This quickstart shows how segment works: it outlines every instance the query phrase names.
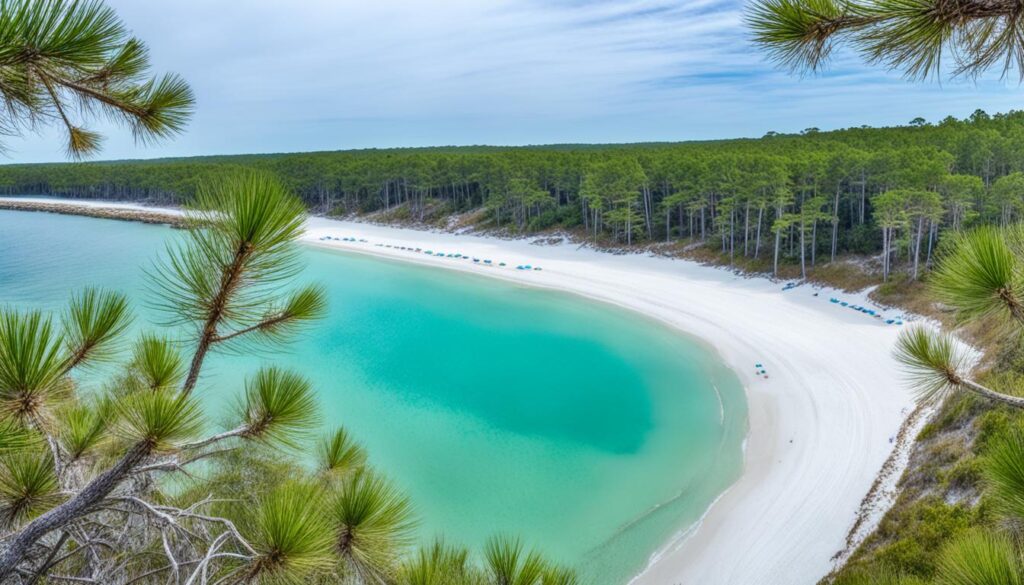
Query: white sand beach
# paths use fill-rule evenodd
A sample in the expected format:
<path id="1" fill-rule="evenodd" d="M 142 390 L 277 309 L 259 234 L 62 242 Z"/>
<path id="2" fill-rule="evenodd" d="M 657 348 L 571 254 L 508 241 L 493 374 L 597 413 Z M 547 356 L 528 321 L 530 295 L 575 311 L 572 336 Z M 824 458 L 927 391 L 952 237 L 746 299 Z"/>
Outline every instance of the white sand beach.
<path id="1" fill-rule="evenodd" d="M 712 345 L 742 380 L 748 397 L 749 423 L 744 472 L 739 480 L 709 510 L 699 527 L 683 532 L 654 555 L 648 568 L 634 579 L 635 584 L 764 585 L 812 585 L 833 568 L 832 557 L 842 549 L 862 501 L 896 444 L 893 439 L 915 405 L 890 351 L 901 328 L 829 301 L 831 297 L 877 309 L 864 297 L 805 285 L 783 291 L 783 285 L 763 278 L 749 278 L 687 261 L 640 255 L 613 255 L 570 244 L 538 245 L 525 241 L 402 229 L 312 217 L 304 240 L 311 244 L 496 277 L 524 285 L 553 288 L 610 303 L 650 316 Z M 481 262 L 424 254 L 425 250 L 471 256 Z M 770 378 L 755 375 L 755 363 L 763 364 Z M 900 311 L 884 311 L 885 319 L 901 315 Z M 516 270 L 520 264 L 543 269 Z M 122 204 L 75 203 L 115 206 Z"/>

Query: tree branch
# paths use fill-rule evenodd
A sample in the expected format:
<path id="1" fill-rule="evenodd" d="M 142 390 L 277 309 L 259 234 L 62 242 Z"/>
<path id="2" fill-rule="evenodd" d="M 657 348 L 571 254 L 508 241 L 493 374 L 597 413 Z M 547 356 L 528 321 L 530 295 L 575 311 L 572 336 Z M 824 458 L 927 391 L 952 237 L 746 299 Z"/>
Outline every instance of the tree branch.
<path id="1" fill-rule="evenodd" d="M 139 463 L 152 451 L 152 445 L 148 442 L 141 442 L 134 445 L 114 466 L 91 481 L 73 498 L 39 516 L 18 532 L 0 556 L 0 582 L 10 575 L 24 559 L 31 546 L 48 533 L 61 528 L 89 511 L 113 491 L 130 472 Z"/>
<path id="2" fill-rule="evenodd" d="M 290 319 L 294 316 L 287 312 L 283 312 L 275 316 L 267 319 L 255 325 L 224 335 L 217 335 L 211 342 L 218 343 L 227 341 L 255 331 L 272 327 Z"/>
<path id="3" fill-rule="evenodd" d="M 134 470 L 132 474 L 137 474 L 158 471 L 183 471 L 184 467 L 192 463 L 217 455 L 235 450 L 237 447 L 226 447 L 228 448 L 219 449 L 198 454 L 181 461 L 175 456 L 167 460 L 139 467 Z"/>
<path id="4" fill-rule="evenodd" d="M 207 446 L 230 438 L 242 436 L 251 430 L 247 425 L 243 425 L 234 429 L 215 435 L 209 437 L 205 439 L 198 441 L 181 445 L 179 450 L 191 450 Z"/>
<path id="5" fill-rule="evenodd" d="M 73 80 L 55 76 L 40 72 L 41 76 L 73 91 L 84 95 L 132 116 L 138 119 L 146 117 L 150 113 L 144 109 L 134 104 L 118 100 L 114 97 Z"/>
<path id="6" fill-rule="evenodd" d="M 124 585 L 130 585 L 162 572 L 166 571 L 172 568 L 170 564 L 163 567 L 157 568 L 132 578 L 124 582 Z M 187 561 L 181 561 L 177 563 L 178 568 L 191 565 L 201 562 L 198 560 L 191 560 Z"/>
<path id="7" fill-rule="evenodd" d="M 1024 398 L 1009 395 L 992 390 L 971 380 L 963 379 L 957 384 L 976 394 L 985 398 L 1019 409 L 1024 409 Z"/>
<path id="8" fill-rule="evenodd" d="M 55 565 L 54 558 L 69 536 L 67 531 L 63 531 L 57 542 L 51 549 L 46 558 L 35 573 L 30 578 L 26 585 L 35 585 L 40 577 L 45 574 L 51 567 Z"/>
<path id="9" fill-rule="evenodd" d="M 190 395 L 194 388 L 207 353 L 213 341 L 217 336 L 217 327 L 220 323 L 228 303 L 240 279 L 247 261 L 252 251 L 251 247 L 248 242 L 243 242 L 236 251 L 232 261 L 223 274 L 221 285 L 213 299 L 184 384 L 181 392 L 186 396 Z"/>

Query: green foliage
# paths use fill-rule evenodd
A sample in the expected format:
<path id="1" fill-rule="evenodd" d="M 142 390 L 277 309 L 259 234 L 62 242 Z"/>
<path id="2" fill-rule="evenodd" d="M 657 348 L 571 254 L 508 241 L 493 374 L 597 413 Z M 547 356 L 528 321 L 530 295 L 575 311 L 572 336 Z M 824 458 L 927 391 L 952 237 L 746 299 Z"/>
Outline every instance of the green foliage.
<path id="1" fill-rule="evenodd" d="M 984 473 L 982 463 L 976 458 L 966 458 L 959 461 L 952 466 L 940 472 L 937 476 L 947 490 L 972 490 L 979 484 L 983 477 Z"/>
<path id="2" fill-rule="evenodd" d="M 771 57 L 781 64 L 793 70 L 809 69 L 816 70 L 828 59 L 833 48 L 832 37 L 851 15 L 847 4 L 828 0 L 766 0 L 753 5 L 746 16 L 748 27 L 752 29 L 755 42 L 765 47 Z"/>
<path id="3" fill-rule="evenodd" d="M 880 248 L 880 239 L 876 231 L 873 226 L 863 225 L 858 225 L 844 232 L 842 248 L 856 254 L 862 255 L 871 253 Z"/>
<path id="4" fill-rule="evenodd" d="M 245 569 L 250 580 L 259 583 L 277 583 L 300 584 L 308 575 L 329 570 L 333 563 L 331 530 L 321 507 L 322 500 L 315 486 L 301 483 L 289 482 L 277 487 L 259 502 L 251 528 L 251 543 L 258 553 L 251 566 Z"/>
<path id="5" fill-rule="evenodd" d="M 286 339 L 295 333 L 305 324 L 321 318 L 326 314 L 327 307 L 326 292 L 321 286 L 310 285 L 301 288 L 289 294 L 279 306 L 273 306 L 265 312 L 262 322 L 255 332 L 263 343 L 272 343 Z"/>
<path id="6" fill-rule="evenodd" d="M 264 173 L 242 172 L 223 178 L 202 189 L 186 217 L 191 228 L 186 242 L 168 248 L 163 260 L 150 271 L 154 288 L 160 299 L 157 305 L 167 316 L 169 324 L 190 324 L 202 331 L 201 344 L 249 339 L 254 335 L 268 341 L 276 341 L 302 324 L 322 315 L 326 304 L 323 289 L 312 286 L 289 293 L 284 289 L 302 268 L 295 242 L 301 233 L 305 215 L 304 207 L 280 182 Z"/>
<path id="7" fill-rule="evenodd" d="M 135 348 L 131 365 L 133 372 L 138 376 L 143 387 L 153 390 L 160 390 L 174 387 L 181 383 L 184 376 L 184 364 L 181 356 L 170 339 L 147 334 L 141 337 Z"/>
<path id="8" fill-rule="evenodd" d="M 487 567 L 494 582 L 503 585 L 537 585 L 544 577 L 548 570 L 548 566 L 543 557 L 534 551 L 526 552 L 521 542 L 517 539 L 503 536 L 499 536 L 488 540 L 484 552 Z"/>
<path id="9" fill-rule="evenodd" d="M 67 361 L 63 351 L 63 339 L 49 318 L 37 311 L 25 312 L 3 309 L 0 313 L 0 408 L 6 413 L 21 417 L 38 416 L 46 401 L 58 393 L 64 381 Z"/>
<path id="10" fill-rule="evenodd" d="M 89 288 L 72 297 L 62 319 L 65 350 L 69 357 L 69 367 L 73 367 L 88 360 L 95 361 L 105 358 L 110 358 L 117 348 L 117 343 L 130 325 L 132 318 L 126 295 L 110 291 L 105 291 Z"/>
<path id="11" fill-rule="evenodd" d="M 54 469 L 53 457 L 41 449 L 24 451 L 6 456 L 0 461 L 0 525 L 9 529 L 44 511 L 59 501 L 60 495 L 58 482 Z"/>
<path id="12" fill-rule="evenodd" d="M 403 563 L 397 579 L 398 585 L 579 585 L 581 581 L 574 571 L 553 565 L 535 553 L 525 553 L 517 540 L 505 537 L 497 537 L 488 541 L 484 551 L 485 566 L 482 570 L 468 561 L 468 552 L 464 549 L 448 546 L 441 540 L 428 547 L 421 548 L 417 555 Z"/>
<path id="13" fill-rule="evenodd" d="M 172 449 L 178 444 L 196 438 L 203 429 L 202 407 L 196 399 L 171 391 L 155 391 L 143 390 L 120 398 L 116 403 L 117 415 L 116 427 L 119 434 L 127 441 L 145 443 L 158 450 Z"/>
<path id="14" fill-rule="evenodd" d="M 113 399 L 106 398 L 88 401 L 70 402 L 64 405 L 58 412 L 57 417 L 61 423 L 57 431 L 57 438 L 61 446 L 65 451 L 70 462 L 76 461 L 98 446 L 108 438 L 107 433 L 110 428 L 110 421 L 115 415 L 115 403 Z"/>
<path id="15" fill-rule="evenodd" d="M 941 585 L 1020 585 L 1024 579 L 1020 559 L 1012 543 L 1007 538 L 976 530 L 963 535 L 943 548 L 938 565 L 938 577 L 937 582 Z"/>
<path id="16" fill-rule="evenodd" d="M 0 456 L 17 452 L 40 444 L 40 437 L 19 421 L 6 417 L 0 417 Z"/>
<path id="17" fill-rule="evenodd" d="M 902 331 L 897 340 L 894 352 L 897 361 L 903 365 L 913 388 L 922 402 L 934 402 L 945 398 L 950 390 L 959 386 L 962 379 L 962 371 L 969 358 L 960 345 L 951 335 L 934 332 L 923 326 L 912 326 Z"/>
<path id="18" fill-rule="evenodd" d="M 319 470 L 333 478 L 344 478 L 363 469 L 366 465 L 367 460 L 365 452 L 361 446 L 355 442 L 344 428 L 338 428 L 332 433 L 322 439 L 318 446 L 318 462 Z"/>
<path id="19" fill-rule="evenodd" d="M 981 413 L 976 415 L 973 424 L 977 432 L 974 442 L 975 447 L 979 453 L 988 453 L 994 448 L 1013 438 L 1015 434 L 1024 431 L 1024 419 L 1016 413 L 1008 409 L 1001 408 L 995 409 L 978 409 Z"/>
<path id="20" fill-rule="evenodd" d="M 836 42 L 850 42 L 868 61 L 902 71 L 910 78 L 923 78 L 939 74 L 943 55 L 956 61 L 956 74 L 977 75 L 992 67 L 1001 67 L 1004 74 L 1014 69 L 1024 76 L 1024 43 L 1015 32 L 1020 25 L 1019 16 L 1011 14 L 998 4 L 971 6 L 924 0 L 875 0 L 871 2 L 849 2 L 837 0 L 761 0 L 748 10 L 747 23 L 753 32 L 755 41 L 775 60 L 793 70 L 819 71 L 828 59 Z"/>
<path id="21" fill-rule="evenodd" d="M 871 571 L 861 569 L 842 574 L 832 582 L 832 585 L 926 585 L 927 581 L 911 576 L 900 575 L 892 571 Z"/>
<path id="22" fill-rule="evenodd" d="M 305 472 L 292 453 L 284 453 L 274 448 L 252 448 L 253 444 L 246 446 L 250 448 L 228 449 L 212 460 L 203 474 L 191 474 L 178 478 L 181 489 L 165 495 L 172 502 L 184 508 L 206 498 L 211 494 L 227 495 L 212 503 L 209 509 L 211 514 L 229 519 L 244 527 L 252 518 L 252 511 L 258 508 L 259 501 L 279 486 L 304 476 Z"/>
<path id="23" fill-rule="evenodd" d="M 298 447 L 302 439 L 308 436 L 319 424 L 319 411 L 315 395 L 308 380 L 298 374 L 271 367 L 262 369 L 246 383 L 244 402 L 240 408 L 239 416 L 245 429 L 245 437 L 292 447 Z"/>
<path id="24" fill-rule="evenodd" d="M 1001 225 L 1006 226 L 1014 215 L 1018 216 L 1024 205 L 1024 173 L 1018 172 L 1011 173 L 996 180 L 992 186 L 992 195 L 989 212 L 999 217 Z"/>
<path id="25" fill-rule="evenodd" d="M 408 545 L 414 525 L 410 501 L 403 496 L 386 480 L 369 471 L 363 471 L 341 484 L 329 505 L 330 512 L 335 528 L 335 545 L 343 560 L 345 567 L 366 583 L 386 582 L 387 574 L 384 569 L 394 565 L 403 546 Z"/>
<path id="26" fill-rule="evenodd" d="M 1024 518 L 1024 435 L 1018 431 L 994 443 L 985 459 L 984 476 L 989 487 L 991 497 L 1000 513 L 1011 518 Z"/>
<path id="27" fill-rule="evenodd" d="M 583 223 L 578 212 L 575 208 L 564 206 L 547 209 L 536 215 L 530 220 L 526 228 L 528 232 L 540 232 L 555 227 L 560 227 L 564 229 L 573 229 L 578 227 Z"/>
<path id="28" fill-rule="evenodd" d="M 473 566 L 468 561 L 468 551 L 448 545 L 439 539 L 429 546 L 422 547 L 415 556 L 403 562 L 397 581 L 399 585 L 469 585 L 482 582 Z"/>
<path id="29" fill-rule="evenodd" d="M 553 567 L 549 566 L 542 576 L 541 585 L 580 585 L 581 581 L 575 572 L 571 569 L 560 567 Z"/>
<path id="30" fill-rule="evenodd" d="M 957 309 L 959 318 L 964 321 L 980 319 L 991 316 L 1001 316 L 1018 318 L 1016 314 L 1024 314 L 1020 291 L 1024 289 L 1024 278 L 1014 252 L 1008 243 L 1009 235 L 1006 231 L 993 227 L 983 227 L 964 233 L 954 234 L 930 282 L 932 290 L 939 299 Z"/>
<path id="31" fill-rule="evenodd" d="M 192 113 L 194 98 L 188 85 L 176 75 L 147 78 L 149 67 L 148 51 L 142 42 L 130 36 L 128 30 L 112 10 L 98 0 L 3 0 L 0 4 L 0 94 L 5 105 L 0 112 L 0 133 L 16 135 L 25 130 L 34 130 L 41 120 L 56 120 L 63 125 L 67 136 L 67 154 L 76 158 L 93 154 L 99 150 L 102 136 L 82 127 L 72 116 L 88 117 L 97 113 L 129 127 L 137 141 L 146 142 L 169 137 L 181 131 Z"/>
<path id="32" fill-rule="evenodd" d="M 277 179 L 265 173 L 246 172 L 234 174 L 221 180 L 208 183 L 203 186 L 190 206 L 189 221 L 198 228 L 208 229 L 211 237 L 222 238 L 230 243 L 231 252 L 249 252 L 270 258 L 288 251 L 291 245 L 301 234 L 305 211 L 299 200 L 292 196 Z M 274 271 L 264 275 L 271 278 L 271 282 L 281 277 L 275 262 L 267 262 Z"/>
<path id="33" fill-rule="evenodd" d="M 902 510 L 898 518 L 888 518 L 880 527 L 880 536 L 892 536 L 890 540 L 873 551 L 871 557 L 874 566 L 893 568 L 904 574 L 928 578 L 935 575 L 937 554 L 940 548 L 952 538 L 968 529 L 974 521 L 972 510 L 962 505 L 949 505 L 937 498 L 929 497 L 920 500 Z"/>

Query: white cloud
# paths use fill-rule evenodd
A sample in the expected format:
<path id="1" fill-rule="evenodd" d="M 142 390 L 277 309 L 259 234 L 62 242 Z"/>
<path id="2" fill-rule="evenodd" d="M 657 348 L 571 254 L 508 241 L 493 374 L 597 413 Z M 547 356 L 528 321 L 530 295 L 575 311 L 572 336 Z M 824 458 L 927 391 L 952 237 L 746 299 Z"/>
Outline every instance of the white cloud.
<path id="1" fill-rule="evenodd" d="M 789 131 L 811 126 L 827 127 L 902 123 L 918 115 L 934 119 L 948 114 L 965 115 L 978 106 L 994 111 L 1018 106 L 1019 89 L 999 83 L 910 85 L 896 75 L 870 70 L 843 53 L 832 74 L 804 80 L 774 70 L 747 41 L 738 0 L 371 0 L 242 1 L 186 0 L 164 3 L 135 0 L 108 0 L 133 30 L 149 44 L 156 68 L 182 73 L 196 89 L 199 108 L 186 136 L 154 148 L 137 149 L 124 131 L 110 130 L 105 158 L 447 144 L 643 141 L 759 135 L 770 129 Z M 44 136 L 9 142 L 13 161 L 60 160 L 59 134 L 47 131 Z"/>

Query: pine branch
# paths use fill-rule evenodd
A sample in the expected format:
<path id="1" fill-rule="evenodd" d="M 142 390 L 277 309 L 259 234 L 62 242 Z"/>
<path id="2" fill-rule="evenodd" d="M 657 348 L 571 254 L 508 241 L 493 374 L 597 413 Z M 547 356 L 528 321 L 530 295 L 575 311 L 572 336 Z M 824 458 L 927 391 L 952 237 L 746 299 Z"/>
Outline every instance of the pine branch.
<path id="1" fill-rule="evenodd" d="M 869 61 L 903 71 L 910 78 L 923 78 L 940 73 L 943 55 L 948 53 L 958 63 L 953 75 L 977 75 L 1001 61 L 1003 76 L 1015 67 L 1024 79 L 1024 37 L 1020 33 L 1024 16 L 1024 4 L 1016 0 L 873 0 L 857 2 L 838 0 L 761 0 L 747 10 L 746 23 L 753 32 L 754 42 L 762 46 L 773 60 L 794 71 L 818 72 L 829 59 L 836 43 L 846 40 Z"/>

